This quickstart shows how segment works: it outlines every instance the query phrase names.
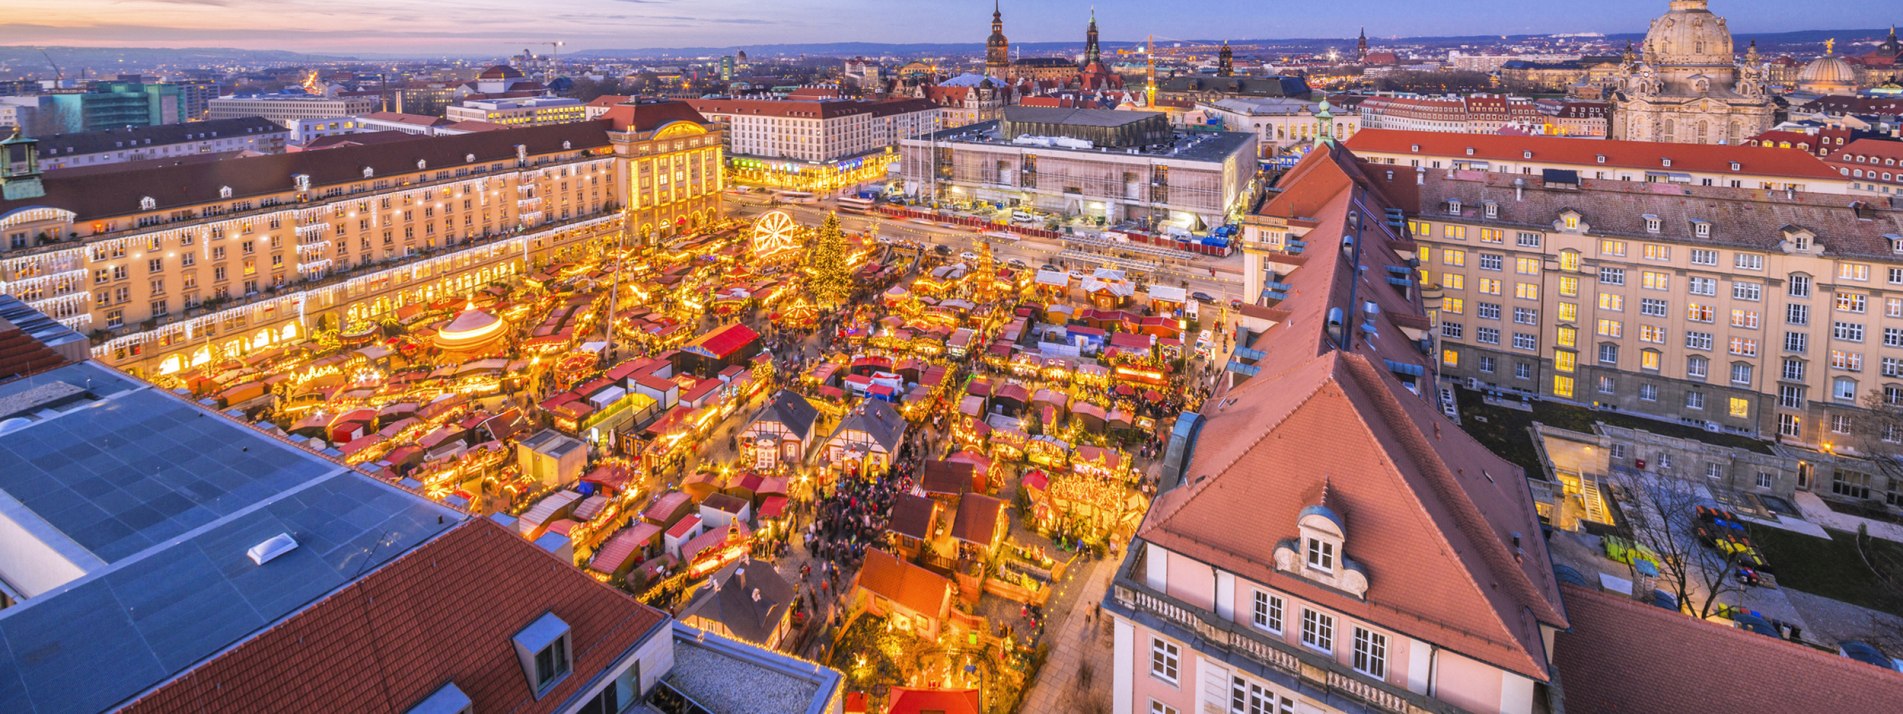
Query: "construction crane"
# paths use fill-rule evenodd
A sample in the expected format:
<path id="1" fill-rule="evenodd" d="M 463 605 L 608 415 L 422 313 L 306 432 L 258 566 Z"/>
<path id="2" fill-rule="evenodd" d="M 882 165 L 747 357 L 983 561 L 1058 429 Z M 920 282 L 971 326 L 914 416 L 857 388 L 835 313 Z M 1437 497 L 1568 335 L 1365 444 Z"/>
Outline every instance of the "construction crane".
<path id="1" fill-rule="evenodd" d="M 545 79 L 545 84 L 551 82 L 555 79 L 557 71 L 559 56 L 559 50 L 566 43 L 563 41 L 552 41 L 544 43 L 551 46 L 552 50 L 548 64 Z"/>
<path id="2" fill-rule="evenodd" d="M 57 64 L 46 50 L 41 49 L 40 52 L 49 64 L 55 71 L 56 75 L 55 88 L 59 87 L 63 82 L 63 71 Z"/>

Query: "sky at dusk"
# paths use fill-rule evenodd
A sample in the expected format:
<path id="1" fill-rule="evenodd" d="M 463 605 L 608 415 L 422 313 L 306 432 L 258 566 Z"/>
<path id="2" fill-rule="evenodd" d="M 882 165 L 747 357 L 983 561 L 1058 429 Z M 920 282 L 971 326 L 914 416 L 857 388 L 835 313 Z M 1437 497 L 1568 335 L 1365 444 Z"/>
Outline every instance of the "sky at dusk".
<path id="1" fill-rule="evenodd" d="M 889 42 L 980 42 L 988 32 L 989 0 L 0 0 L 0 44 L 164 47 L 207 46 L 322 52 L 504 54 L 558 39 L 567 43 L 563 51 L 850 41 Z M 1356 0 L 1352 2 L 1275 3 L 1228 0 L 1099 0 L 1095 6 L 1105 40 L 1139 40 L 1152 33 L 1160 40 L 1320 37 L 1350 37 L 1364 24 L 1370 36 L 1640 31 L 1668 6 L 1666 0 L 1598 0 L 1587 3 L 1514 0 Z M 1713 0 L 1713 11 L 1728 18 L 1734 31 L 1752 32 L 1882 26 L 1903 17 L 1895 0 L 1815 0 L 1799 3 L 1764 0 Z M 1080 41 L 1092 3 L 1066 0 L 1022 0 L 1004 3 L 1007 36 L 1014 41 Z"/>

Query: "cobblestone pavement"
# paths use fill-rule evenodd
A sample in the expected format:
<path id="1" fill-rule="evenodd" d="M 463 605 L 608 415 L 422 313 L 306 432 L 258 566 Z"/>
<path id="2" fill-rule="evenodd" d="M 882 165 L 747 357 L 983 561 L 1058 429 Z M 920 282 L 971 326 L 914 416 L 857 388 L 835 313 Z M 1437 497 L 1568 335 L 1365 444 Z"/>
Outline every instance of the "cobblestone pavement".
<path id="1" fill-rule="evenodd" d="M 1097 607 L 1119 560 L 1107 558 L 1083 563 L 1073 570 L 1047 610 L 1046 640 L 1050 645 L 1049 655 L 1017 711 L 1026 713 L 1089 712 L 1108 711 L 1109 671 L 1113 644 L 1107 616 L 1100 614 Z"/>

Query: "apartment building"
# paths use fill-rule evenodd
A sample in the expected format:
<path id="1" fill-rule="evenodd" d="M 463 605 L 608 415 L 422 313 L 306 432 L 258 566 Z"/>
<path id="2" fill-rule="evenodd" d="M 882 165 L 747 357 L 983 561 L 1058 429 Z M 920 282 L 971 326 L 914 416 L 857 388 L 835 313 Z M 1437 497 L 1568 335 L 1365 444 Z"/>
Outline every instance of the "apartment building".
<path id="1" fill-rule="evenodd" d="M 1365 128 L 1346 143 L 1362 160 L 1419 170 L 1447 169 L 1534 176 L 1548 169 L 1569 170 L 1586 179 L 1838 194 L 1850 193 L 1849 180 L 1813 155 L 1770 147 L 1680 144 L 1615 140 L 1591 140 L 1551 136 L 1499 136 Z"/>
<path id="2" fill-rule="evenodd" d="M 1299 146 L 1305 146 L 1317 138 L 1321 109 L 1319 101 L 1276 97 L 1231 97 L 1218 100 L 1198 103 L 1197 107 L 1213 118 L 1220 119 L 1225 130 L 1256 134 L 1264 159 Z M 1361 129 L 1361 117 L 1353 111 L 1330 117 L 1335 139 L 1348 139 Z"/>
<path id="3" fill-rule="evenodd" d="M 1228 381 L 1199 413 L 1182 417 L 1172 437 L 1159 492 L 1117 571 L 1103 606 L 1114 622 L 1113 711 L 1158 714 L 1340 712 L 1552 712 L 1559 696 L 1551 645 L 1568 624 L 1528 487 L 1519 469 L 1489 452 L 1441 415 L 1433 405 L 1433 362 L 1422 348 L 1431 322 L 1409 277 L 1413 247 L 1391 198 L 1339 146 L 1323 142 L 1289 173 L 1281 191 L 1245 218 L 1246 248 L 1275 268 L 1286 293 L 1270 303 L 1243 307 L 1248 333 L 1225 371 Z"/>
<path id="4" fill-rule="evenodd" d="M 902 140 L 940 129 L 940 108 L 926 99 L 859 100 L 729 99 L 690 99 L 685 101 L 711 121 L 722 123 L 735 182 L 776 187 L 825 190 L 864 181 L 883 179 L 894 157 L 892 149 Z"/>
<path id="5" fill-rule="evenodd" d="M 1850 181 L 1851 189 L 1855 192 L 1882 197 L 1903 196 L 1903 142 L 1866 138 L 1860 138 L 1829 152 L 1824 160 Z"/>
<path id="6" fill-rule="evenodd" d="M 604 120 L 438 137 L 418 137 L 370 145 L 219 161 L 39 175 L 31 139 L 0 144 L 0 183 L 1 289 L 100 341 L 97 355 L 121 369 L 167 372 L 215 358 L 235 357 L 302 339 L 320 314 L 365 320 L 415 302 L 464 293 L 492 279 L 518 273 L 531 260 L 638 227 L 649 240 L 710 221 L 719 214 L 719 132 L 682 104 L 616 108 Z"/>
<path id="7" fill-rule="evenodd" d="M 1239 207 L 1256 172 L 1256 137 L 1252 134 L 1233 132 L 1181 132 L 1170 127 L 1163 113 L 1102 110 L 1006 107 L 1003 120 L 952 129 L 900 142 L 905 192 L 932 200 L 997 202 L 1055 215 L 1101 217 L 1109 226 L 1128 221 L 1156 227 L 1173 226 L 1194 232 L 1225 223 L 1228 211 Z"/>
<path id="8" fill-rule="evenodd" d="M 37 137 L 40 169 L 47 171 L 69 168 L 215 154 L 271 154 L 284 152 L 290 134 L 285 127 L 261 118 L 251 118 L 119 128 L 99 131 Z"/>

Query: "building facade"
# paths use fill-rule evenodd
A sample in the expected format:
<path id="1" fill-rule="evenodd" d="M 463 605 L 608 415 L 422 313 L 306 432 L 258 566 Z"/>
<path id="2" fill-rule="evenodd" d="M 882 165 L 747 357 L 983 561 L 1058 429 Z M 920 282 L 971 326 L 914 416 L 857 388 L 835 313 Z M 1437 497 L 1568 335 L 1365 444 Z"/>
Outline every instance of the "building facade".
<path id="1" fill-rule="evenodd" d="M 1256 134 L 1259 149 L 1263 158 L 1268 158 L 1295 148 L 1309 146 L 1319 135 L 1320 102 L 1290 98 L 1231 98 L 1197 103 L 1198 109 L 1221 121 L 1225 130 Z M 1348 139 L 1361 129 L 1362 122 L 1358 113 L 1342 113 L 1331 117 L 1333 135 L 1339 139 Z"/>
<path id="2" fill-rule="evenodd" d="M 677 102 L 636 114 L 632 106 L 601 121 L 439 137 L 271 156 L 140 168 L 128 173 L 38 176 L 17 160 L 0 177 L 0 234 L 7 236 L 0 271 L 5 291 L 99 341 L 96 356 L 134 373 L 159 374 L 302 340 L 322 314 L 342 322 L 374 319 L 404 305 L 462 294 L 492 280 L 522 272 L 532 261 L 635 231 L 651 240 L 715 220 L 719 213 L 719 131 Z"/>
<path id="3" fill-rule="evenodd" d="M 1357 105 L 1361 126 L 1372 129 L 1487 134 L 1509 131 L 1524 134 L 1559 135 L 1589 138 L 1606 138 L 1611 106 L 1603 103 L 1560 100 L 1545 100 L 1499 95 L 1476 94 L 1464 96 L 1434 97 L 1410 96 L 1378 96 L 1365 98 Z"/>
<path id="4" fill-rule="evenodd" d="M 540 126 L 584 120 L 586 108 L 578 99 L 558 97 L 524 97 L 496 99 L 470 99 L 446 109 L 445 117 L 452 122 L 478 121 L 513 127 L 524 126 Z"/>
<path id="5" fill-rule="evenodd" d="M 895 156 L 892 150 L 901 140 L 935 131 L 940 127 L 940 108 L 926 99 L 901 99 L 877 101 L 837 100 L 692 99 L 686 101 L 709 120 L 723 124 L 734 182 L 738 183 L 803 190 L 830 190 L 863 182 L 884 179 Z"/>
<path id="6" fill-rule="evenodd" d="M 1644 40 L 1643 52 L 1638 61 L 1628 60 L 1616 84 L 1615 102 L 1617 109 L 1612 135 L 1615 139 L 1685 143 L 1737 144 L 1771 127 L 1775 108 L 1754 51 L 1746 58 L 1742 69 L 1733 53 L 1733 41 L 1724 19 L 1709 12 L 1707 0 L 1671 0 L 1669 12 L 1654 20 Z"/>
<path id="7" fill-rule="evenodd" d="M 366 114 L 377 110 L 380 102 L 376 96 L 325 96 L 298 93 L 218 97 L 208 102 L 208 118 L 213 120 L 260 117 L 283 123 L 296 119 L 318 119 Z"/>
<path id="8" fill-rule="evenodd" d="M 1193 231 L 1225 223 L 1247 194 L 1255 174 L 1256 136 L 1232 132 L 1186 134 L 1171 130 L 1164 115 L 1158 113 L 1013 107 L 1004 111 L 1005 120 L 959 128 L 901 142 L 900 158 L 907 193 L 931 200 L 997 202 L 1051 214 L 1101 218 L 1108 226 L 1131 221 L 1149 227 L 1175 226 Z M 1021 128 L 1007 131 L 1002 124 L 1013 124 Z"/>

